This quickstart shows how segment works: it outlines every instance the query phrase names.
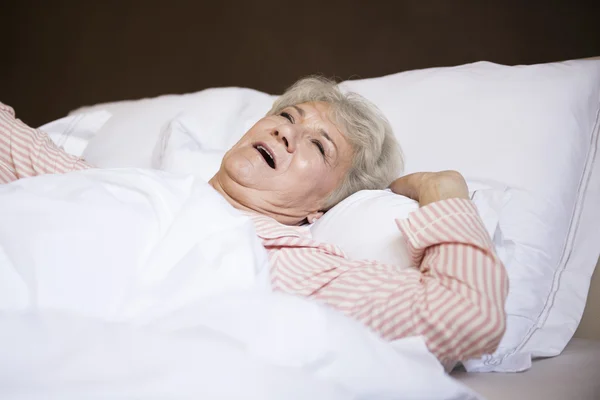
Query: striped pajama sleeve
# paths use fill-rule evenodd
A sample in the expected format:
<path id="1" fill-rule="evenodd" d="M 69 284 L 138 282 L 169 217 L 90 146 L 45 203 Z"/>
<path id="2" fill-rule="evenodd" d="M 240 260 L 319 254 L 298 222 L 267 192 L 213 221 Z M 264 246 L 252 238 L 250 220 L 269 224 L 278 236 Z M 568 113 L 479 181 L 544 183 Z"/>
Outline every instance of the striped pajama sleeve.
<path id="1" fill-rule="evenodd" d="M 8 183 L 18 179 L 44 174 L 61 173 L 91 168 L 83 159 L 69 154 L 54 144 L 47 134 L 37 129 L 31 128 L 21 121 L 15 118 L 14 110 L 8 106 L 0 103 L 0 183 Z"/>
<path id="2" fill-rule="evenodd" d="M 353 261 L 336 254 L 324 244 L 317 248 L 309 248 L 305 244 L 295 245 L 293 238 L 271 247 L 270 256 L 273 264 L 271 277 L 274 289 L 312 297 L 360 321 L 389 341 L 409 336 L 423 335 L 429 349 L 446 367 L 457 361 L 491 353 L 497 348 L 505 330 L 505 318 L 504 305 L 508 289 L 507 275 L 503 266 L 494 252 L 491 242 L 472 201 L 460 199 L 450 199 L 427 205 L 412 213 L 407 220 L 396 221 L 404 236 L 416 268 L 405 269 L 369 261 Z"/>

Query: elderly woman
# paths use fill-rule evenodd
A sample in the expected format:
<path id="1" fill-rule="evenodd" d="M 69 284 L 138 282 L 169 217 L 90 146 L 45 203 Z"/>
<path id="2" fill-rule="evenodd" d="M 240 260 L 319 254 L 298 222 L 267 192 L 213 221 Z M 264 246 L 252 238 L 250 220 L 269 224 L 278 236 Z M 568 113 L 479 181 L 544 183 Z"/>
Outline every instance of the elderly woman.
<path id="1" fill-rule="evenodd" d="M 446 365 L 495 351 L 505 329 L 504 303 L 507 293 L 507 277 L 474 206 L 469 199 L 465 181 L 459 173 L 451 171 L 412 174 L 395 180 L 402 167 L 402 155 L 389 123 L 375 106 L 356 94 L 342 92 L 333 81 L 314 77 L 300 80 L 278 98 L 267 115 L 256 123 L 226 154 L 219 171 L 209 182 L 232 206 L 248 214 L 254 222 L 256 231 L 269 255 L 271 283 L 274 289 L 311 298 L 326 304 L 360 321 L 388 340 L 422 334 L 431 351 Z M 397 221 L 417 268 L 404 269 L 372 261 L 349 259 L 335 246 L 313 240 L 305 224 L 314 222 L 342 199 L 361 189 L 382 189 L 389 186 L 395 193 L 416 199 L 422 207 L 407 219 Z M 41 174 L 58 173 L 91 168 L 84 160 L 65 153 L 54 145 L 45 133 L 31 128 L 16 119 L 11 108 L 0 103 L 0 183 Z"/>

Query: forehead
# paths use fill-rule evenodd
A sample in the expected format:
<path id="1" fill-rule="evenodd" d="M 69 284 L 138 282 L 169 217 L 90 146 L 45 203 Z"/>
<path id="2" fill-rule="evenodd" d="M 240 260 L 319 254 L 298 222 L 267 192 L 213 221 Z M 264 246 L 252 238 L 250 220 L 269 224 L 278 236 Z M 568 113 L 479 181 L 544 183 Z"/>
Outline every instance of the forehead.
<path id="1" fill-rule="evenodd" d="M 328 132 L 331 130 L 333 134 L 338 134 L 342 136 L 345 136 L 339 124 L 335 121 L 334 110 L 331 104 L 320 101 L 315 102 L 307 102 L 298 104 L 291 106 L 294 109 L 307 121 L 318 122 L 324 124 L 324 128 L 328 128 Z"/>

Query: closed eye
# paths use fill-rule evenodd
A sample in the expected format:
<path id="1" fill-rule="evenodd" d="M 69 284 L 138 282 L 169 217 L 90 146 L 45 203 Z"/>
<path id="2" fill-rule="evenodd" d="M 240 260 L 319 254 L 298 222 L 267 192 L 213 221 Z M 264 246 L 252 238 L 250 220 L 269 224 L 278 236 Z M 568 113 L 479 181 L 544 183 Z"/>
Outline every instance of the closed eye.
<path id="1" fill-rule="evenodd" d="M 281 112 L 279 115 L 285 118 L 290 122 L 291 122 L 292 124 L 296 122 L 295 121 L 291 114 L 290 114 L 286 112 Z"/>
<path id="2" fill-rule="evenodd" d="M 322 155 L 325 156 L 325 151 L 323 146 L 321 142 L 317 140 L 312 140 L 312 144 L 313 143 L 315 144 Z"/>

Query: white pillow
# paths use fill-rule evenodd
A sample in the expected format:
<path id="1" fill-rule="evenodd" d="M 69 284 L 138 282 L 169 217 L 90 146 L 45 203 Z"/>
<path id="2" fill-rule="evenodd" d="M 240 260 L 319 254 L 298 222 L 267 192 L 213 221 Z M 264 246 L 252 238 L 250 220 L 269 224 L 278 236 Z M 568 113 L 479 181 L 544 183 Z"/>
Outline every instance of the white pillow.
<path id="1" fill-rule="evenodd" d="M 105 168 L 128 167 L 151 168 L 153 155 L 159 136 L 169 125 L 170 121 L 178 115 L 189 112 L 202 120 L 203 126 L 209 129 L 211 137 L 220 145 L 228 143 L 225 139 L 232 135 L 243 134 L 247 126 L 246 121 L 253 118 L 253 124 L 269 110 L 275 97 L 255 90 L 242 88 L 215 88 L 184 95 L 171 95 L 148 99 L 101 104 L 72 111 L 72 115 L 102 110 L 110 112 L 113 116 L 92 139 L 84 152 L 84 156 L 88 162 L 96 166 Z"/>
<path id="2" fill-rule="evenodd" d="M 600 98 L 600 61 L 579 60 L 557 63 L 511 67 L 482 62 L 455 67 L 413 71 L 377 78 L 346 82 L 344 87 L 358 92 L 377 104 L 389 119 L 406 155 L 407 171 L 458 169 L 470 180 L 477 179 L 506 186 L 510 198 L 502 209 L 499 223 L 502 254 L 510 279 L 510 292 L 506 307 L 508 316 L 507 331 L 499 349 L 494 355 L 465 363 L 467 369 L 473 371 L 514 371 L 528 368 L 532 356 L 549 356 L 559 354 L 572 336 L 581 318 L 591 277 L 600 252 L 600 206 L 600 164 L 597 160 Z M 89 152 L 98 155 L 97 162 L 151 165 L 151 143 L 155 143 L 167 112 L 161 114 L 151 103 L 159 105 L 161 98 L 129 103 L 123 112 L 130 110 L 132 114 L 121 127 L 116 118 L 108 136 L 96 135 L 97 144 L 104 140 L 106 148 L 101 151 L 90 143 Z M 244 90 L 228 88 L 179 97 L 166 107 L 173 116 L 184 110 L 192 111 L 196 96 L 202 96 L 204 107 L 197 117 L 223 115 L 223 122 L 235 117 L 240 124 L 266 112 L 273 97 L 265 94 L 238 98 L 234 107 L 227 103 L 216 101 L 224 90 L 232 91 L 234 100 Z M 129 132 L 128 128 L 145 126 L 144 118 L 152 118 L 149 136 Z M 229 110 L 244 110 L 247 106 L 255 111 L 240 117 Z M 223 138 L 223 143 L 231 137 L 231 132 L 218 131 L 213 134 Z M 202 144 L 209 132 L 201 131 L 195 141 Z M 175 163 L 180 170 L 186 170 L 185 162 Z M 187 165 L 198 173 L 197 164 L 191 162 Z M 121 104 L 109 105 L 109 110 L 119 109 Z M 257 98 L 262 98 L 260 105 L 253 108 Z M 180 160 L 176 153 L 172 153 L 172 160 Z M 196 134 L 188 131 L 188 140 Z M 193 159 L 191 151 L 186 159 Z"/>
<path id="3" fill-rule="evenodd" d="M 38 128 L 47 133 L 54 143 L 58 146 L 63 148 L 66 152 L 77 156 L 81 156 L 90 141 L 111 117 L 111 113 L 105 110 L 97 110 L 69 116 L 50 122 Z"/>
<path id="4" fill-rule="evenodd" d="M 388 190 L 362 190 L 345 199 L 330 210 L 310 227 L 313 237 L 317 240 L 339 246 L 350 259 L 358 259 L 377 260 L 404 268 L 412 266 L 405 242 L 394 220 L 407 218 L 409 214 L 419 208 L 418 203 L 406 197 L 397 195 Z M 491 238 L 499 238 L 498 225 L 501 210 L 508 198 L 503 188 L 495 189 L 488 185 L 474 182 L 468 182 L 470 195 L 477 207 L 486 229 Z"/>
<path id="5" fill-rule="evenodd" d="M 457 169 L 469 178 L 495 181 L 507 186 L 510 199 L 502 209 L 500 220 L 503 247 L 512 250 L 500 255 L 506 265 L 510 281 L 510 291 L 506 306 L 508 316 L 506 333 L 496 354 L 464 363 L 468 371 L 517 371 L 529 368 L 531 357 L 558 355 L 570 340 L 581 318 L 591 277 L 600 252 L 600 206 L 600 164 L 597 160 L 600 102 L 600 61 L 580 60 L 538 65 L 509 67 L 483 62 L 456 67 L 414 71 L 378 78 L 347 82 L 344 86 L 365 96 L 376 103 L 388 117 L 405 152 L 407 171 Z"/>
<path id="6" fill-rule="evenodd" d="M 177 173 L 191 173 L 207 182 L 217 172 L 228 147 L 225 143 L 218 145 L 211 144 L 211 139 L 218 138 L 224 142 L 229 141 L 227 136 L 234 136 L 232 144 L 250 127 L 242 126 L 246 129 L 237 129 L 235 135 L 209 135 L 213 128 L 210 123 L 207 123 L 192 113 L 183 113 L 170 122 L 161 133 L 152 158 L 152 167 L 166 171 Z"/>

